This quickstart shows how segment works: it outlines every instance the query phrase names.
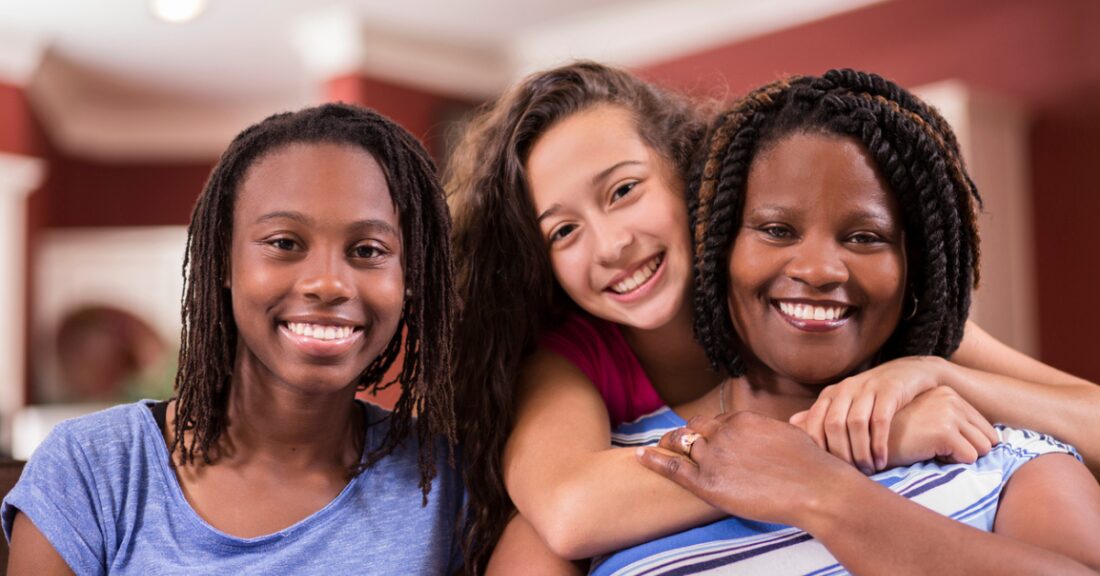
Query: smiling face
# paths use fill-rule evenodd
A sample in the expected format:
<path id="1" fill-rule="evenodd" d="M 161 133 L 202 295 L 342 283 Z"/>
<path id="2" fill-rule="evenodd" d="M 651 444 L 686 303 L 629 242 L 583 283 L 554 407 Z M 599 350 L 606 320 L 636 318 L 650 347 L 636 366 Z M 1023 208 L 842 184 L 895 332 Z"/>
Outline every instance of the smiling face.
<path id="1" fill-rule="evenodd" d="M 382 169 L 371 155 L 356 147 L 333 144 L 300 143 L 276 149 L 249 168 L 239 186 L 233 216 L 230 281 L 233 316 L 239 330 L 236 374 L 277 381 L 304 392 L 328 392 L 354 386 L 357 377 L 393 337 L 402 311 L 404 286 L 400 224 Z"/>
<path id="2" fill-rule="evenodd" d="M 897 202 L 882 181 L 862 145 L 852 138 L 817 134 L 796 134 L 785 137 L 755 158 L 748 174 L 743 219 L 730 255 L 728 304 L 733 322 L 747 349 L 744 355 L 751 370 L 770 370 L 777 376 L 805 384 L 831 383 L 864 366 L 886 342 L 900 320 L 905 282 L 904 236 Z"/>
<path id="3" fill-rule="evenodd" d="M 558 122 L 537 140 L 530 153 L 526 166 L 532 196 L 542 233 L 547 240 L 555 276 L 567 294 L 585 311 L 598 317 L 633 328 L 652 329 L 664 326 L 680 313 L 689 294 L 691 279 L 690 244 L 687 211 L 681 187 L 668 163 L 641 139 L 630 112 L 617 106 L 603 105 L 578 112 Z"/>

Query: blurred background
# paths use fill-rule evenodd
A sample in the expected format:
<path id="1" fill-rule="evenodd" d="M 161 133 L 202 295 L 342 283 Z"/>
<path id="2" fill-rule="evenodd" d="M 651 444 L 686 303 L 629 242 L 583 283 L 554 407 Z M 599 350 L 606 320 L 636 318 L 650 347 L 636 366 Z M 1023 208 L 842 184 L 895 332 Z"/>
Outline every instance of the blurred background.
<path id="1" fill-rule="evenodd" d="M 0 432 L 0 450 L 24 458 L 57 419 L 129 399 L 170 396 L 178 345 L 182 253 L 189 213 L 210 169 L 234 133 L 270 114 L 334 99 L 372 106 L 421 137 L 440 164 L 471 111 L 529 72 L 582 56 L 625 66 L 649 79 L 702 96 L 729 98 L 783 75 L 848 66 L 877 72 L 915 90 L 940 108 L 957 130 L 972 174 L 987 201 L 983 222 L 983 281 L 973 314 L 984 328 L 1019 349 L 1093 381 L 1100 381 L 1100 306 L 1092 301 L 1100 282 L 1100 236 L 1091 232 L 1100 204 L 1096 176 L 1100 153 L 1100 2 L 1094 0 L 373 0 L 0 0 L 0 318 Z"/>

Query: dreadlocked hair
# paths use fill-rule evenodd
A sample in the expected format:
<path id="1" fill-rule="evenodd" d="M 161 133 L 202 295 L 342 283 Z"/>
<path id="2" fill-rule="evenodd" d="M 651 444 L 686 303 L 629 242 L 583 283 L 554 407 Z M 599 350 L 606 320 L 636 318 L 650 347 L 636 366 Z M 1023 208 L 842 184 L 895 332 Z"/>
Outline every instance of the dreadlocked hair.
<path id="1" fill-rule="evenodd" d="M 390 418 L 391 426 L 381 445 L 349 473 L 357 474 L 391 452 L 415 427 L 419 445 L 420 487 L 426 501 L 435 473 L 435 439 L 442 436 L 452 447 L 457 440 L 450 370 L 454 310 L 456 306 L 451 255 L 449 213 L 433 164 L 421 145 L 400 126 L 371 110 L 344 104 L 328 104 L 295 112 L 274 115 L 244 130 L 232 141 L 213 170 L 193 211 L 184 263 L 183 322 L 178 372 L 175 381 L 175 430 L 169 453 L 177 453 L 181 464 L 194 462 L 197 453 L 207 465 L 225 428 L 228 393 L 235 359 L 237 330 L 225 281 L 228 276 L 233 214 L 238 188 L 249 168 L 270 153 L 292 144 L 329 143 L 362 148 L 381 165 L 401 223 L 407 299 L 397 329 L 383 352 L 368 365 L 358 378 L 358 390 L 381 390 L 398 381 L 403 389 Z M 382 382 L 403 348 L 405 355 L 395 380 Z"/>
<path id="2" fill-rule="evenodd" d="M 902 320 L 878 356 L 881 361 L 908 355 L 948 356 L 959 346 L 970 305 L 971 289 L 978 284 L 979 250 L 977 215 L 982 200 L 964 165 L 955 134 L 936 110 L 897 85 L 874 74 L 848 70 L 832 70 L 819 77 L 791 77 L 760 87 L 741 98 L 715 120 L 688 196 L 694 240 L 695 289 L 694 293 L 695 333 L 714 367 L 737 377 L 745 371 L 727 306 L 728 261 L 741 220 L 748 177 L 753 159 L 766 152 L 785 137 L 799 133 L 824 134 L 852 137 L 862 144 L 900 205 L 906 235 L 907 271 L 906 302 L 915 298 L 919 303 L 913 316 Z"/>
<path id="3" fill-rule="evenodd" d="M 659 89 L 622 70 L 587 61 L 581 61 L 531 75 L 494 102 L 480 110 L 451 159 L 445 181 L 455 221 L 456 278 L 461 307 L 456 328 L 454 371 L 457 410 L 463 415 L 459 425 L 468 494 L 468 520 L 463 540 L 467 573 L 481 573 L 514 508 L 503 483 L 502 454 L 516 415 L 513 392 L 524 357 L 535 349 L 539 332 L 550 327 L 574 306 L 553 277 L 546 241 L 538 226 L 524 166 L 535 142 L 555 124 L 576 113 L 601 105 L 618 106 L 632 113 L 641 139 L 674 167 L 682 186 L 707 126 L 703 111 L 685 97 Z"/>

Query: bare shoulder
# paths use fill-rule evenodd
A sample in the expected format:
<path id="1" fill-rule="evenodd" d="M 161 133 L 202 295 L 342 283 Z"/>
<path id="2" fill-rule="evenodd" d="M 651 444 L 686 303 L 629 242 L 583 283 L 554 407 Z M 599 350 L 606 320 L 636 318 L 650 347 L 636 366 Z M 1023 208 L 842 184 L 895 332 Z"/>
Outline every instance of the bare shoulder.
<path id="1" fill-rule="evenodd" d="M 486 573 L 490 576 L 522 573 L 534 576 L 570 576 L 583 574 L 580 564 L 585 562 L 574 562 L 556 555 L 540 537 L 525 517 L 517 514 L 507 525 L 491 556 Z"/>
<path id="2" fill-rule="evenodd" d="M 11 574 L 70 575 L 74 573 L 54 547 L 25 514 L 17 512 L 13 523 L 11 539 L 9 560 L 7 570 Z"/>
<path id="3" fill-rule="evenodd" d="M 1083 464 L 1071 455 L 1053 453 L 1040 456 L 1023 465 L 1010 479 L 1004 488 L 994 527 L 994 532 L 1024 541 L 1068 556 L 1094 567 L 1100 567 L 1100 485 Z"/>
<path id="4" fill-rule="evenodd" d="M 558 353 L 542 348 L 540 348 L 526 358 L 522 366 L 518 391 L 520 404 L 535 398 L 541 398 L 545 395 L 562 396 L 575 396 L 580 399 L 590 401 L 596 398 L 602 406 L 602 400 L 595 386 L 579 367 Z"/>

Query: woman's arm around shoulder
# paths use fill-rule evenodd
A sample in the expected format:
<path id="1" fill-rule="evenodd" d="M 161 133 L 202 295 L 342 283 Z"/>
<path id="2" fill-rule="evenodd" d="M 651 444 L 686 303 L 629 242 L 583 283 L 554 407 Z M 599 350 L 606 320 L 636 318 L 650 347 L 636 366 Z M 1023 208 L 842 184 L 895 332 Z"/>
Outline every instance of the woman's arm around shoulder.
<path id="1" fill-rule="evenodd" d="M 717 519 L 721 514 L 682 488 L 638 465 L 631 449 L 611 449 L 609 417 L 602 398 L 590 380 L 576 366 L 558 354 L 540 349 L 525 361 L 518 390 L 516 422 L 503 457 L 506 484 L 513 502 L 555 554 L 570 559 L 587 558 Z"/>
<path id="2" fill-rule="evenodd" d="M 1094 474 L 1100 474 L 1100 417 L 1100 386 L 1046 365 L 1002 343 L 972 322 L 968 322 L 962 343 L 947 366 L 943 382 L 953 388 L 992 422 L 1004 423 L 1017 428 L 1029 428 L 1049 434 L 1076 447 Z"/>

